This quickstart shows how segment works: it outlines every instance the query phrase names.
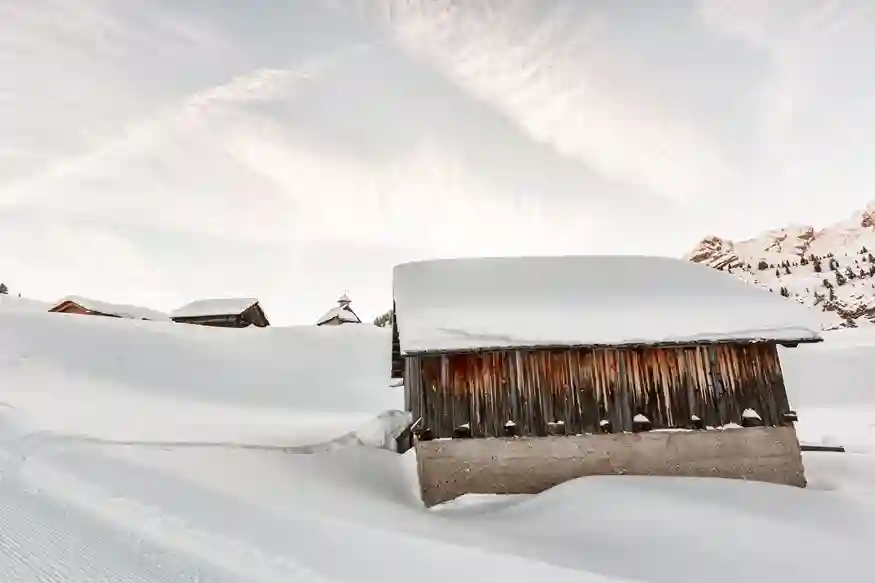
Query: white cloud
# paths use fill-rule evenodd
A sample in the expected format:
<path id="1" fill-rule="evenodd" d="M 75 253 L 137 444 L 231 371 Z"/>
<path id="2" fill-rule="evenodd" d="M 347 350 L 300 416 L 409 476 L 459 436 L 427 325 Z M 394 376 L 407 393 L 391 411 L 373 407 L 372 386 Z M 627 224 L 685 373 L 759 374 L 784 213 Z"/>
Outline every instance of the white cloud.
<path id="1" fill-rule="evenodd" d="M 537 20 L 533 14 L 532 3 L 507 3 L 495 11 L 481 10 L 478 3 L 462 5 L 436 1 L 430 5 L 394 3 L 393 24 L 402 45 L 429 60 L 463 88 L 501 110 L 534 139 L 552 145 L 560 154 L 581 160 L 616 180 L 624 181 L 680 202 L 699 195 L 706 185 L 725 180 L 729 172 L 716 145 L 691 119 L 671 114 L 650 99 L 645 87 L 614 86 L 608 71 L 612 62 L 593 58 L 590 50 L 604 40 L 606 27 L 610 26 L 601 13 L 581 14 L 571 3 L 558 4 L 554 10 Z"/>

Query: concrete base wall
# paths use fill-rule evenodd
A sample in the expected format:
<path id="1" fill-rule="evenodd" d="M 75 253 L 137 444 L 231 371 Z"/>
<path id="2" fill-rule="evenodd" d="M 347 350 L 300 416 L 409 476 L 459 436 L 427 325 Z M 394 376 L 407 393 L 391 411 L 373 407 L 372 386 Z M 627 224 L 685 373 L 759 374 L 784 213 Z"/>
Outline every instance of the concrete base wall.
<path id="1" fill-rule="evenodd" d="M 454 439 L 417 442 L 416 451 L 422 499 L 426 506 L 432 506 L 468 493 L 493 493 L 498 494 L 537 493 L 563 482 L 583 476 L 617 474 L 732 478 L 806 487 L 799 443 L 794 427 L 754 427 L 720 430 L 677 432 L 649 432 L 633 434 L 610 434 L 529 438 Z"/>

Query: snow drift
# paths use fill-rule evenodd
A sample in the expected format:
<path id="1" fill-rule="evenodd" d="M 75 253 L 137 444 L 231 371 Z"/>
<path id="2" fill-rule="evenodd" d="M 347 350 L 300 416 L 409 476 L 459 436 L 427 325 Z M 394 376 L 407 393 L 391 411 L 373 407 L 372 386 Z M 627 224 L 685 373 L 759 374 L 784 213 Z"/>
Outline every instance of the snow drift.
<path id="1" fill-rule="evenodd" d="M 175 443 L 196 442 L 264 444 L 287 447 L 316 445 L 342 437 L 364 425 L 373 436 L 372 420 L 383 411 L 400 409 L 402 402 L 400 391 L 389 387 L 390 338 L 388 331 L 370 326 L 332 328 L 303 327 L 235 330 L 158 322 L 144 322 L 94 316 L 40 313 L 0 312 L 0 371 L 4 377 L 0 401 L 26 418 L 32 430 L 108 440 Z"/>

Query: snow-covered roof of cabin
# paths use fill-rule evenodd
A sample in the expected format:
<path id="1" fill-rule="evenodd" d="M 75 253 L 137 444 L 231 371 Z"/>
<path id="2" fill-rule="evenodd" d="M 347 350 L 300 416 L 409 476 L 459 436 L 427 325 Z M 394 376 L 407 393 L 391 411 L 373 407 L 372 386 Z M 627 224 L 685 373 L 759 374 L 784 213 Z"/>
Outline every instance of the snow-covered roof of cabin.
<path id="1" fill-rule="evenodd" d="M 171 314 L 171 318 L 192 318 L 214 316 L 233 315 L 240 314 L 259 301 L 255 298 L 217 298 L 213 299 L 205 299 L 194 301 L 175 310 Z"/>
<path id="2" fill-rule="evenodd" d="M 393 285 L 401 348 L 403 353 L 537 346 L 567 346 L 616 345 L 731 341 L 815 341 L 820 338 L 812 310 L 708 267 L 666 257 L 593 255 L 581 256 L 436 260 L 403 264 L 395 267 Z"/>
<path id="3" fill-rule="evenodd" d="M 343 305 L 344 306 L 337 306 L 328 311 L 317 321 L 317 325 L 323 324 L 332 320 L 332 319 L 337 318 L 342 322 L 355 323 L 361 323 L 361 321 L 355 313 L 347 306 Z"/>
<path id="4" fill-rule="evenodd" d="M 72 295 L 59 300 L 50 310 L 55 308 L 67 302 L 71 302 L 76 304 L 89 311 L 131 319 L 142 319 L 160 321 L 165 321 L 169 320 L 169 316 L 162 312 L 151 309 L 138 306 L 110 303 L 108 302 Z"/>

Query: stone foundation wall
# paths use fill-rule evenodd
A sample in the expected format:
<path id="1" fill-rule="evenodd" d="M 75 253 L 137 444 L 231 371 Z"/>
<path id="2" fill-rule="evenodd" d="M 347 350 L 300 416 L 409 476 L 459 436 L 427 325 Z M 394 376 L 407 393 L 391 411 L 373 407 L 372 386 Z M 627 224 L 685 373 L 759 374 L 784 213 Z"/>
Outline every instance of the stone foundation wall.
<path id="1" fill-rule="evenodd" d="M 422 499 L 426 506 L 432 506 L 468 493 L 492 493 L 496 494 L 537 493 L 563 482 L 583 476 L 617 474 L 732 478 L 806 487 L 799 443 L 794 427 L 753 427 L 721 430 L 609 434 L 523 438 L 453 439 L 417 442 L 416 453 Z"/>

